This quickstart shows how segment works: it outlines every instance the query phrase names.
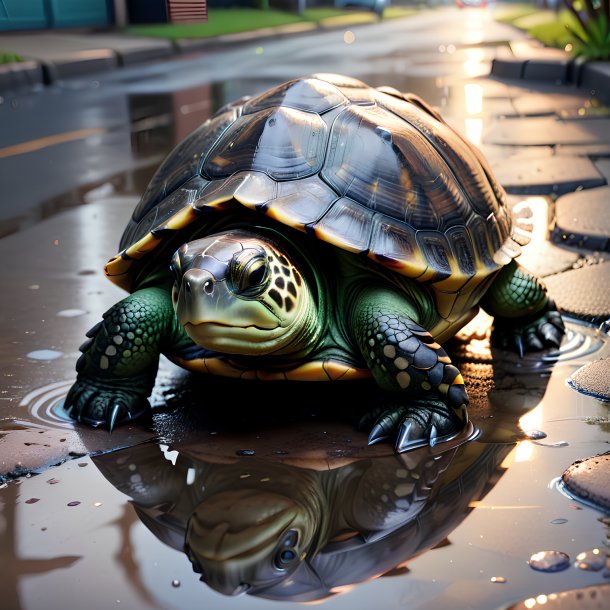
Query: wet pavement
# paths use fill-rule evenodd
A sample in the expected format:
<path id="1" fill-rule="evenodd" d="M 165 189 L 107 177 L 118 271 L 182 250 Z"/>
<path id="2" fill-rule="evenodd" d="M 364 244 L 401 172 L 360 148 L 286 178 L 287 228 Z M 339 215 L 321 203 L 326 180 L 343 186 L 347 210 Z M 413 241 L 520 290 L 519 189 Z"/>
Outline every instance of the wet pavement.
<path id="1" fill-rule="evenodd" d="M 438 107 L 450 122 L 483 150 L 515 202 L 531 192 L 535 237 L 519 260 L 546 280 L 552 297 L 565 312 L 568 330 L 560 350 L 521 358 L 489 346 L 490 319 L 481 314 L 447 346 L 463 373 L 471 399 L 472 429 L 451 444 L 394 455 L 389 444 L 370 447 L 355 425 L 371 399 L 361 384 L 322 389 L 292 385 L 270 393 L 268 386 L 200 379 L 163 360 L 152 398 L 153 416 L 109 433 L 72 423 L 61 410 L 62 401 L 75 377 L 74 367 L 85 333 L 123 293 L 103 276 L 103 264 L 110 258 L 155 159 L 189 131 L 196 122 L 233 97 L 274 84 L 273 63 L 258 80 L 191 87 L 169 95 L 150 77 L 132 102 L 128 132 L 118 127 L 113 137 L 126 139 L 142 153 L 142 170 L 131 167 L 112 182 L 84 181 L 84 191 L 96 186 L 86 205 L 66 209 L 0 240 L 0 254 L 7 263 L 3 270 L 4 301 L 0 366 L 4 380 L 0 393 L 0 553 L 4 568 L 0 577 L 2 607 L 12 608 L 295 608 L 297 602 L 323 600 L 328 608 L 474 608 L 482 610 L 543 605 L 572 608 L 608 607 L 610 525 L 601 506 L 573 498 L 560 477 L 576 462 L 608 452 L 610 440 L 608 404 L 598 392 L 581 392 L 567 381 L 582 379 L 583 367 L 610 359 L 610 300 L 605 223 L 592 221 L 603 207 L 606 177 L 597 165 L 609 140 L 610 120 L 590 92 L 563 86 L 487 78 L 493 48 L 427 51 L 404 72 L 395 52 L 377 57 L 353 75 L 366 81 L 414 91 Z M 578 216 L 562 202 L 573 193 L 579 196 Z M 546 550 L 568 555 L 541 555 L 542 571 L 533 567 L 532 557 Z M 246 403 L 247 411 L 226 407 Z"/>

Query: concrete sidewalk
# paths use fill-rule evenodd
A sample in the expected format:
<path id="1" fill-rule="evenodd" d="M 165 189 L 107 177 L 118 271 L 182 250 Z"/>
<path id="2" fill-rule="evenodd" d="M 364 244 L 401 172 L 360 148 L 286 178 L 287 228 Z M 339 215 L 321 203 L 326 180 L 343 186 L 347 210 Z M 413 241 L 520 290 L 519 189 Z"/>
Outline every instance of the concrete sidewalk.
<path id="1" fill-rule="evenodd" d="M 364 27 L 371 24 L 362 21 L 360 12 L 354 16 L 348 15 L 325 19 L 318 23 L 304 22 L 206 38 L 189 38 L 172 40 L 163 38 L 131 35 L 118 30 L 96 31 L 76 31 L 3 33 L 0 37 L 0 50 L 19 54 L 25 61 L 0 65 L 0 93 L 20 90 L 24 88 L 47 85 L 57 81 L 91 74 L 141 63 L 169 59 L 189 53 L 210 51 L 229 46 L 295 35 L 353 27 Z"/>

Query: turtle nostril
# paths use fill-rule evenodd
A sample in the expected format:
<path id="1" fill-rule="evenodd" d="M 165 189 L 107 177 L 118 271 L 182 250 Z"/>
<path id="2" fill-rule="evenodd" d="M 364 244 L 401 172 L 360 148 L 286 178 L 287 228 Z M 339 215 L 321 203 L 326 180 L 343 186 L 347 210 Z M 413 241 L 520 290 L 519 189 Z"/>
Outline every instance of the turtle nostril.
<path id="1" fill-rule="evenodd" d="M 203 287 L 204 291 L 208 294 L 210 294 L 213 292 L 214 288 L 213 282 L 211 280 L 207 280 L 204 284 Z"/>

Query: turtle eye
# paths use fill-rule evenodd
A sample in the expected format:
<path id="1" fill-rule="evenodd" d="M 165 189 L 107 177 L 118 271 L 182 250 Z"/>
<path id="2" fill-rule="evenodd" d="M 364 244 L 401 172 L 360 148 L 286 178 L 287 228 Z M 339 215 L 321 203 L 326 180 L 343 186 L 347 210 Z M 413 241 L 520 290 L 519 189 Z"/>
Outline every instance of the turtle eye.
<path id="1" fill-rule="evenodd" d="M 280 570 L 286 570 L 298 560 L 298 555 L 296 549 L 294 548 L 298 539 L 298 534 L 295 530 L 290 530 L 281 543 L 276 553 L 274 560 L 275 567 Z"/>
<path id="2" fill-rule="evenodd" d="M 268 266 L 265 253 L 257 249 L 245 249 L 233 258 L 231 266 L 231 278 L 233 287 L 235 291 L 246 296 L 255 296 L 261 293 L 264 288 L 268 274 Z"/>

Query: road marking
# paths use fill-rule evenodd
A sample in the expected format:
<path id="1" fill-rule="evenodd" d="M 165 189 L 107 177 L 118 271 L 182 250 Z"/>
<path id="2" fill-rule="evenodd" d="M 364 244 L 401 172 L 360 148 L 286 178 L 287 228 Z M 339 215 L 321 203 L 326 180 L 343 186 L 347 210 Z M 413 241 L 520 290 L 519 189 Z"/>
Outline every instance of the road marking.
<path id="1" fill-rule="evenodd" d="M 32 152 L 63 143 L 87 138 L 94 135 L 98 135 L 106 132 L 107 130 L 103 128 L 87 128 L 44 137 L 0 149 L 0 158 L 4 158 Z"/>

